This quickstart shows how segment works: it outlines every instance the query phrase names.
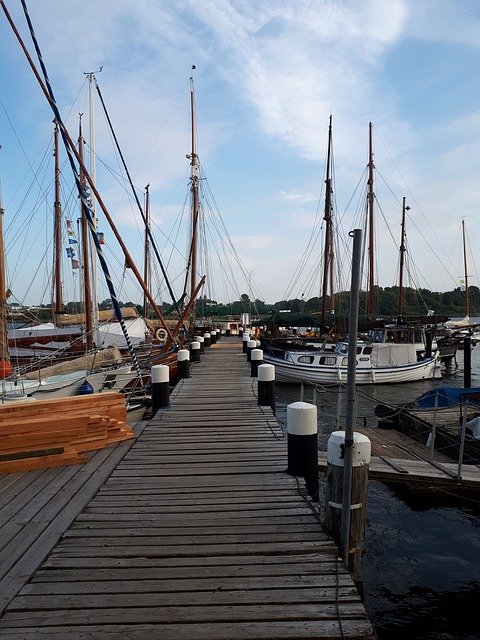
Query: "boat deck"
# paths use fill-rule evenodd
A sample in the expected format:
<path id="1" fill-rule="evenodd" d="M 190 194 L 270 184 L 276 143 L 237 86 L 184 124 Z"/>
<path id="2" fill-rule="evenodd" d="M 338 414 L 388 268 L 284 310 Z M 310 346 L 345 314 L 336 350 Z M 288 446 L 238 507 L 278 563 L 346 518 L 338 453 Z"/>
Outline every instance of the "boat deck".
<path id="1" fill-rule="evenodd" d="M 143 429 L 132 446 L 131 441 L 99 452 L 85 466 L 7 476 L 0 480 L 2 530 L 10 531 L 11 548 L 4 544 L 2 588 L 4 612 L 0 620 L 0 639 L 115 639 L 210 640 L 308 638 L 374 638 L 374 633 L 352 579 L 338 558 L 338 551 L 320 525 L 317 509 L 307 498 L 300 483 L 286 474 L 286 440 L 270 409 L 258 407 L 255 384 L 237 338 L 227 338 L 207 350 L 202 363 L 192 366 L 192 377 L 179 383 L 172 395 L 170 408 L 159 412 Z M 10 557 L 18 547 L 17 559 Z"/>

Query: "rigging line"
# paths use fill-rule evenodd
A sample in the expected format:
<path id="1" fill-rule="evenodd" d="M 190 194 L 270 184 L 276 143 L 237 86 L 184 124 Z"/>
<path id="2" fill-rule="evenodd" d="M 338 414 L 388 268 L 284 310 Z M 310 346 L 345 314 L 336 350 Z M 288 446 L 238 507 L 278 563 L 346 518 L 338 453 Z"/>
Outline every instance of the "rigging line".
<path id="1" fill-rule="evenodd" d="M 94 216 L 91 210 L 87 191 L 83 187 L 73 159 L 76 159 L 82 172 L 82 176 L 87 180 L 89 188 L 93 193 L 106 218 L 115 237 L 125 256 L 125 260 L 134 273 L 137 279 L 168 336 L 168 343 L 174 343 L 177 337 L 173 335 L 169 327 L 144 282 L 142 277 L 125 244 L 105 204 L 81 158 L 72 139 L 60 118 L 60 114 L 47 76 L 44 83 L 6 7 L 4 0 L 0 0 L 0 4 L 33 73 L 44 95 L 55 114 L 61 128 L 62 139 L 66 147 L 66 151 L 79 193 L 86 208 L 86 214 L 90 230 L 103 272 L 106 280 L 112 287 L 112 293 L 116 294 L 111 281 L 107 263 L 103 260 L 102 249 L 96 233 Z M 22 6 L 30 27 L 30 32 L 41 62 L 43 71 L 45 67 L 27 10 L 25 0 L 22 0 Z M 116 296 L 114 296 L 117 303 L 116 313 L 121 317 L 121 313 Z M 90 214 L 90 221 L 87 215 Z M 123 319 L 119 323 L 123 323 Z"/>
<path id="2" fill-rule="evenodd" d="M 135 200 L 146 230 L 147 235 L 150 241 L 164 278 L 175 308 L 180 317 L 181 314 L 177 302 L 162 261 L 155 241 L 149 225 L 147 223 L 147 219 L 139 199 L 129 171 L 127 166 L 108 112 L 98 83 L 94 74 L 93 75 L 96 89 L 100 100 L 112 135 L 118 152 Z"/>
<path id="3" fill-rule="evenodd" d="M 85 190 L 81 182 L 75 165 L 66 130 L 59 112 L 50 83 L 47 72 L 28 11 L 25 0 L 21 0 L 25 16 L 45 81 L 44 84 L 10 16 L 3 0 L 0 0 L 1 5 L 8 20 L 29 62 L 33 71 L 43 90 L 59 124 L 62 138 L 81 200 L 83 204 L 92 238 L 95 245 L 100 263 L 105 276 L 117 318 L 121 327 L 131 359 L 138 376 L 141 377 L 140 367 L 126 328 L 115 290 L 113 286 L 107 264 L 104 258 L 95 227 L 94 215 L 90 207 Z"/>

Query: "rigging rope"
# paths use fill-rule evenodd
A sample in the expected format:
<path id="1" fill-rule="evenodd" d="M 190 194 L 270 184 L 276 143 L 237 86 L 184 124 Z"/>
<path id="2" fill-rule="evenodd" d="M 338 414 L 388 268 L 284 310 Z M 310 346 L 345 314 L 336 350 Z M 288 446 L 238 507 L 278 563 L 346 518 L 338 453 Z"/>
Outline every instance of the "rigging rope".
<path id="1" fill-rule="evenodd" d="M 37 70 L 7 10 L 3 0 L 0 0 L 4 12 L 18 40 L 41 87 L 44 92 L 58 122 L 69 162 L 73 174 L 80 198 L 83 204 L 90 231 L 107 284 L 117 319 L 121 327 L 133 365 L 139 378 L 141 378 L 141 372 L 139 364 L 127 331 L 117 297 L 96 231 L 94 217 L 86 191 L 82 184 L 75 164 L 66 133 L 66 129 L 60 114 L 48 76 L 39 45 L 29 15 L 25 0 L 21 0 L 22 5 L 32 40 L 42 71 L 45 83 L 43 83 Z"/>

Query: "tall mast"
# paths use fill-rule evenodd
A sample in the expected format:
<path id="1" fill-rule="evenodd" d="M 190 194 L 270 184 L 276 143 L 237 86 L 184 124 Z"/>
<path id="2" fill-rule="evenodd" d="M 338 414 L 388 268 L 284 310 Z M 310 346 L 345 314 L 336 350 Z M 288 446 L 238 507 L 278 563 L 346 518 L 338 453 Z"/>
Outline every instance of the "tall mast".
<path id="1" fill-rule="evenodd" d="M 369 126 L 369 160 L 368 167 L 369 171 L 368 184 L 368 235 L 369 239 L 368 244 L 369 286 L 369 296 L 367 308 L 368 314 L 374 318 L 376 315 L 376 311 L 374 269 L 374 171 L 373 152 L 372 129 L 372 124 L 370 121 Z"/>
<path id="2" fill-rule="evenodd" d="M 325 322 L 327 293 L 328 286 L 330 285 L 330 293 L 331 301 L 330 303 L 332 314 L 334 310 L 333 273 L 333 237 L 332 214 L 332 181 L 331 176 L 332 154 L 332 115 L 330 115 L 329 122 L 328 139 L 327 158 L 326 167 L 324 218 L 326 223 L 325 232 L 324 263 L 322 291 L 322 302 L 321 319 L 323 323 Z"/>
<path id="3" fill-rule="evenodd" d="M 150 249 L 149 231 L 150 223 L 150 196 L 149 191 L 150 183 L 145 188 L 145 229 L 144 252 L 144 281 L 148 289 L 151 289 L 151 278 Z M 148 318 L 148 300 L 146 294 L 144 294 L 143 313 L 144 317 Z"/>
<path id="4" fill-rule="evenodd" d="M 464 269 L 465 288 L 466 310 L 466 317 L 470 316 L 469 292 L 468 283 L 467 258 L 466 253 L 466 249 L 465 226 L 465 221 L 466 220 L 462 219 L 462 231 L 463 247 Z"/>
<path id="5" fill-rule="evenodd" d="M 193 76 L 190 76 L 190 98 L 191 120 L 191 199 L 192 206 L 191 219 L 191 248 L 190 299 L 194 298 L 196 287 L 197 257 L 197 238 L 199 211 L 199 176 L 198 157 L 196 153 L 195 140 L 195 115 L 194 92 L 194 85 Z M 192 310 L 190 316 L 190 329 L 193 330 L 195 319 L 195 305 L 192 305 Z"/>
<path id="6" fill-rule="evenodd" d="M 94 85 L 95 77 L 93 72 L 87 72 L 88 84 L 89 108 L 89 173 L 93 182 L 96 183 L 96 167 L 95 144 L 95 114 Z M 90 257 L 92 278 L 91 290 L 92 308 L 92 319 L 93 327 L 97 327 L 99 322 L 98 299 L 97 257 L 93 241 L 89 234 Z M 96 206 L 95 194 L 91 191 L 90 193 L 91 203 L 90 209 L 94 219 L 95 228 L 97 229 L 97 220 L 95 212 Z M 99 71 L 103 70 L 100 67 Z"/>
<path id="7" fill-rule="evenodd" d="M 0 197 L 0 361 L 6 362 L 10 362 L 10 358 L 8 346 L 7 313 L 7 295 L 6 286 L 5 263 L 5 257 L 3 231 L 3 225 L 4 211 Z"/>
<path id="8" fill-rule="evenodd" d="M 82 246 L 83 268 L 84 292 L 85 316 L 86 347 L 89 351 L 93 346 L 93 326 L 92 311 L 91 288 L 90 280 L 89 247 L 88 221 L 87 214 L 85 210 L 85 206 L 82 201 L 81 214 L 81 228 Z M 81 115 L 80 113 L 79 129 L 78 148 L 81 161 L 81 165 L 83 165 L 83 147 L 84 143 L 82 134 Z M 87 188 L 87 182 L 84 172 L 80 168 L 80 180 L 84 193 Z"/>
<path id="9" fill-rule="evenodd" d="M 400 254 L 399 277 L 399 287 L 398 310 L 398 314 L 400 318 L 403 313 L 403 283 L 404 261 L 404 255 L 406 250 L 405 243 L 405 213 L 411 208 L 408 206 L 406 206 L 406 198 L 403 196 L 401 229 Z"/>
<path id="10" fill-rule="evenodd" d="M 55 185 L 54 220 L 54 290 L 55 294 L 54 301 L 54 319 L 63 312 L 61 272 L 62 236 L 61 230 L 62 216 L 62 212 L 60 196 L 60 179 L 59 156 L 59 128 L 58 121 L 54 119 L 55 126 L 54 131 Z"/>

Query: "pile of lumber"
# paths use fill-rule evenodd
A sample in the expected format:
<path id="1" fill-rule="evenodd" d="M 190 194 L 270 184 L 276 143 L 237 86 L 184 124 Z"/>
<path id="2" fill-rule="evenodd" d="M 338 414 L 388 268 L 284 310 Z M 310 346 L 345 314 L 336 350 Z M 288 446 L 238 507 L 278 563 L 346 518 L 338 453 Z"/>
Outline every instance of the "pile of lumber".
<path id="1" fill-rule="evenodd" d="M 5 473 L 82 463 L 88 459 L 84 454 L 89 451 L 100 449 L 110 444 L 134 437 L 133 431 L 126 423 L 126 409 L 124 396 L 120 393 L 105 392 L 86 395 L 57 398 L 39 401 L 22 402 L 18 401 L 0 405 L 0 473 Z"/>

